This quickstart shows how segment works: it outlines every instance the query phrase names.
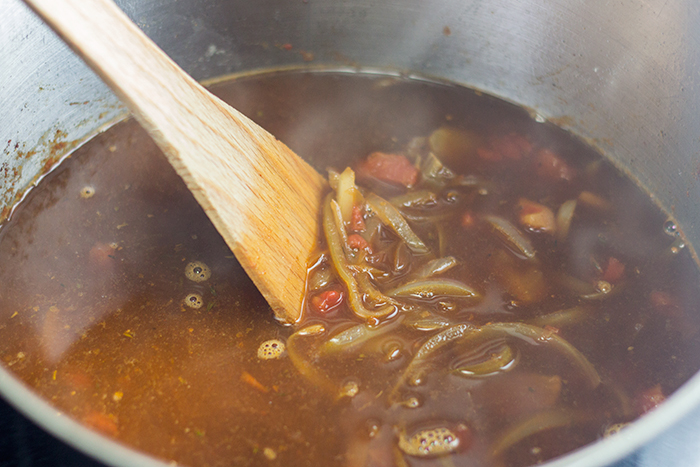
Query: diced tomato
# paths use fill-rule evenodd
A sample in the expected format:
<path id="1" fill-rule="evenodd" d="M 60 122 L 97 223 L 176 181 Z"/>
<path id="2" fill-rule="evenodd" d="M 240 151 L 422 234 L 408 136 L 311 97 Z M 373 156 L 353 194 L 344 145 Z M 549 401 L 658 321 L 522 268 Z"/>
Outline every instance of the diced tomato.
<path id="1" fill-rule="evenodd" d="M 528 155 L 532 150 L 532 144 L 523 136 L 513 132 L 504 136 L 497 141 L 495 145 L 497 149 L 506 159 L 519 160 L 524 156 Z"/>
<path id="2" fill-rule="evenodd" d="M 371 253 L 371 249 L 367 241 L 363 237 L 358 234 L 353 234 L 348 237 L 348 246 L 353 249 L 360 250 L 365 250 Z"/>
<path id="3" fill-rule="evenodd" d="M 657 384 L 656 386 L 649 388 L 638 395 L 634 401 L 635 406 L 640 414 L 643 414 L 655 408 L 666 399 L 662 391 L 661 386 Z"/>
<path id="4" fill-rule="evenodd" d="M 513 132 L 508 134 L 491 139 L 488 145 L 477 148 L 477 154 L 481 159 L 489 161 L 500 161 L 504 158 L 512 160 L 519 160 L 532 152 L 533 147 L 529 140 L 518 133 Z"/>
<path id="5" fill-rule="evenodd" d="M 350 230 L 356 232 L 363 232 L 366 228 L 361 207 L 357 205 L 353 205 L 352 210 L 350 222 Z"/>
<path id="6" fill-rule="evenodd" d="M 571 181 L 575 176 L 575 170 L 571 167 L 558 155 L 549 149 L 541 149 L 538 153 L 535 161 L 537 174 L 541 177 L 556 181 L 560 180 Z"/>
<path id="7" fill-rule="evenodd" d="M 550 325 L 546 325 L 545 324 L 544 329 L 554 334 L 558 334 L 560 333 L 560 329 L 556 327 Z"/>
<path id="8" fill-rule="evenodd" d="M 540 232 L 554 233 L 556 229 L 556 223 L 554 214 L 552 210 L 545 206 L 523 198 L 521 198 L 517 205 L 520 224 L 528 229 Z"/>
<path id="9" fill-rule="evenodd" d="M 89 257 L 90 265 L 98 271 L 101 272 L 113 272 L 117 265 L 114 247 L 105 243 L 97 242 L 92 247 L 89 252 Z"/>
<path id="10" fill-rule="evenodd" d="M 473 212 L 469 211 L 465 211 L 462 215 L 461 220 L 461 224 L 464 228 L 468 229 L 473 228 L 477 221 L 477 218 Z"/>
<path id="11" fill-rule="evenodd" d="M 602 275 L 601 279 L 610 283 L 615 284 L 621 280 L 624 277 L 625 265 L 617 259 L 613 257 L 610 257 Z"/>
<path id="12" fill-rule="evenodd" d="M 358 175 L 369 176 L 376 178 L 380 180 L 401 185 L 408 187 L 412 186 L 416 183 L 419 173 L 417 168 L 411 164 L 409 160 L 403 155 L 378 152 L 374 152 L 358 165 L 357 169 Z"/>
<path id="13" fill-rule="evenodd" d="M 468 451 L 471 447 L 473 443 L 474 439 L 474 434 L 472 430 L 467 425 L 463 424 L 459 424 L 455 430 L 455 434 L 459 441 L 458 449 L 460 452 L 464 452 Z"/>
<path id="14" fill-rule="evenodd" d="M 320 313 L 328 313 L 341 304 L 343 299 L 343 293 L 337 290 L 327 290 L 315 295 L 311 299 L 311 305 L 314 310 Z"/>
<path id="15" fill-rule="evenodd" d="M 678 317 L 682 315 L 682 312 L 676 299 L 668 293 L 663 291 L 656 290 L 651 292 L 649 298 L 652 305 L 656 311 L 665 316 L 670 317 Z"/>
<path id="16" fill-rule="evenodd" d="M 481 146 L 476 149 L 476 152 L 479 158 L 486 161 L 496 162 L 502 160 L 501 154 L 489 146 Z"/>

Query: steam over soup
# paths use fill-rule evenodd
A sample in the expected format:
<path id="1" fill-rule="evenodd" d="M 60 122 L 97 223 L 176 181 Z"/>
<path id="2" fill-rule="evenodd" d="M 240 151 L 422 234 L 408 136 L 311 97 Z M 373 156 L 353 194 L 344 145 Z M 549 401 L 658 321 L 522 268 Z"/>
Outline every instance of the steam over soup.
<path id="1" fill-rule="evenodd" d="M 186 465 L 437 466 L 527 466 L 549 459 L 624 429 L 624 425 L 656 407 L 700 367 L 698 272 L 674 222 L 652 205 L 648 197 L 581 142 L 550 125 L 533 121 L 524 110 L 458 86 L 385 76 L 324 72 L 283 72 L 240 77 L 217 85 L 213 90 L 330 175 L 318 249 L 311 263 L 302 318 L 293 326 L 280 325 L 179 178 L 145 134 L 132 121 L 119 124 L 76 151 L 31 191 L 0 231 L 0 351 L 3 364 L 61 410 L 90 427 L 139 450 Z"/>

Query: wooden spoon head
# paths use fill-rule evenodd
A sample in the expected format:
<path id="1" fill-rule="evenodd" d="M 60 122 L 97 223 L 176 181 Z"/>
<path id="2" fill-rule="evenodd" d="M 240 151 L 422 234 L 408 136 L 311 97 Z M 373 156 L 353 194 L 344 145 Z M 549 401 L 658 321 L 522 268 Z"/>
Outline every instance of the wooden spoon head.
<path id="1" fill-rule="evenodd" d="M 253 122 L 205 90 L 174 63 L 110 0 L 23 0 L 36 12 L 92 67 L 122 100 L 163 151 L 268 302 L 279 319 L 285 322 L 296 322 L 299 318 L 304 294 L 308 259 L 317 242 L 320 208 L 325 182 L 319 174 L 283 144 Z"/>

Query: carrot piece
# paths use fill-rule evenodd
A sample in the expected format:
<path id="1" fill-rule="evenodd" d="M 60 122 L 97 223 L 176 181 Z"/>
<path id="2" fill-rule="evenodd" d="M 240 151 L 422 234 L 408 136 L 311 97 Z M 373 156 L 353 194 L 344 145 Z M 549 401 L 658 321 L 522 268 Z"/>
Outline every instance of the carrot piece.
<path id="1" fill-rule="evenodd" d="M 461 225 L 466 229 L 468 229 L 473 228 L 477 221 L 476 217 L 472 211 L 466 210 L 462 215 L 461 220 Z"/>
<path id="2" fill-rule="evenodd" d="M 358 175 L 370 176 L 386 182 L 398 184 L 407 187 L 413 186 L 416 182 L 418 177 L 418 169 L 412 165 L 408 159 L 403 155 L 378 152 L 372 152 L 357 168 Z"/>
<path id="3" fill-rule="evenodd" d="M 344 297 L 342 292 L 335 290 L 327 290 L 316 295 L 311 298 L 311 305 L 314 310 L 320 313 L 328 313 L 342 303 Z"/>
<path id="4" fill-rule="evenodd" d="M 263 385 L 254 377 L 249 373 L 247 371 L 243 371 L 241 375 L 241 380 L 245 383 L 249 385 L 259 391 L 263 393 L 268 393 L 269 389 Z"/>
<path id="5" fill-rule="evenodd" d="M 83 419 L 83 423 L 92 428 L 98 431 L 111 436 L 116 437 L 119 432 L 117 424 L 114 416 L 105 414 L 92 409 Z"/>

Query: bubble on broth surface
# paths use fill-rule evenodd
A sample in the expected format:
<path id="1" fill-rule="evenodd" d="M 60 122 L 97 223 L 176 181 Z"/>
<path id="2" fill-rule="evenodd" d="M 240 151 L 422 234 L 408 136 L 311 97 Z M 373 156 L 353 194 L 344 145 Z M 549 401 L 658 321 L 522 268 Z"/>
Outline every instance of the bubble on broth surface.
<path id="1" fill-rule="evenodd" d="M 199 261 L 195 261 L 188 264 L 185 269 L 185 274 L 188 279 L 197 282 L 203 282 L 208 280 L 211 276 L 211 271 L 209 267 L 204 263 Z"/>
<path id="2" fill-rule="evenodd" d="M 346 383 L 343 386 L 340 393 L 340 397 L 347 397 L 351 398 L 358 394 L 359 390 L 359 384 L 355 381 L 351 380 Z"/>
<path id="3" fill-rule="evenodd" d="M 423 457 L 428 457 L 437 456 L 454 452 L 459 446 L 459 437 L 449 429 L 444 427 L 439 427 L 420 431 L 409 438 L 403 432 L 399 438 L 399 448 L 405 453 L 412 456 Z"/>
<path id="4" fill-rule="evenodd" d="M 281 341 L 277 339 L 272 339 L 262 343 L 259 347 L 257 352 L 258 358 L 264 360 L 277 359 L 282 357 L 285 353 L 286 349 L 285 344 Z"/>
<path id="5" fill-rule="evenodd" d="M 610 425 L 605 429 L 604 433 L 604 437 L 608 437 L 614 435 L 618 433 L 629 425 L 630 425 L 629 421 L 624 423 L 617 423 Z"/>
<path id="6" fill-rule="evenodd" d="M 85 185 L 80 191 L 80 197 L 84 199 L 86 199 L 90 198 L 94 195 L 96 191 L 94 187 L 90 185 Z"/>
<path id="7" fill-rule="evenodd" d="M 421 400 L 416 397 L 410 397 L 406 400 L 401 404 L 405 407 L 410 408 L 418 408 L 422 406 L 422 404 Z"/>
<path id="8" fill-rule="evenodd" d="M 203 299 L 202 296 L 196 293 L 190 293 L 185 299 L 184 301 L 186 305 L 187 306 L 194 309 L 198 309 L 202 307 L 203 303 Z"/>

